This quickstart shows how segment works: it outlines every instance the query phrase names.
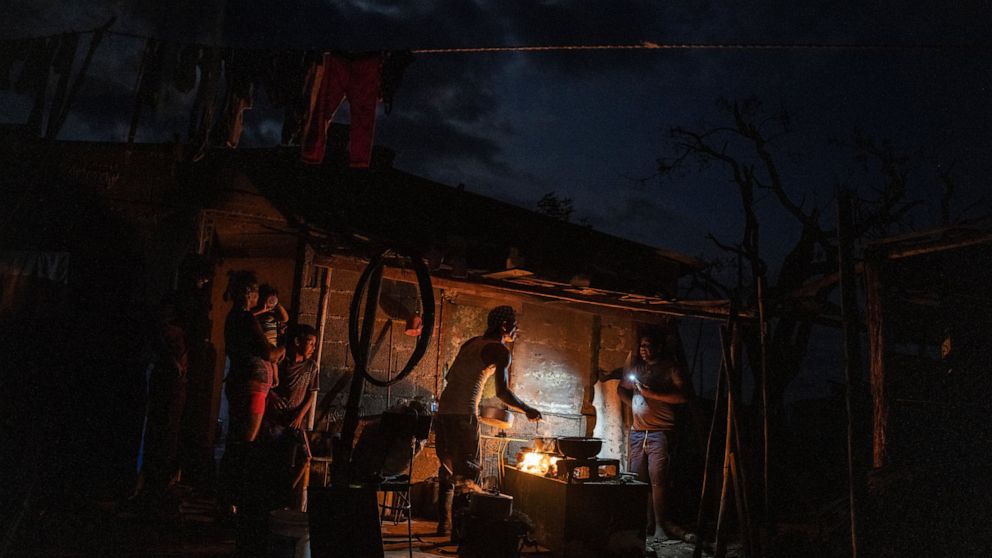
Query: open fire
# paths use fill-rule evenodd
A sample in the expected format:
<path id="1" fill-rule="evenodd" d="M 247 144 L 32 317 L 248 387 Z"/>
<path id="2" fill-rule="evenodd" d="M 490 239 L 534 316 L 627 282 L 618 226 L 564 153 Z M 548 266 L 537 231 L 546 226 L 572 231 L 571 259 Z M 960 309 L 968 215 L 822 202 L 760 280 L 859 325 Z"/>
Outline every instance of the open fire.
<path id="1" fill-rule="evenodd" d="M 516 468 L 521 471 L 533 474 L 542 475 L 556 475 L 556 465 L 560 457 L 552 454 L 533 451 L 528 449 L 524 449 L 519 453 Z"/>
<path id="2" fill-rule="evenodd" d="M 555 453 L 541 452 L 528 448 L 523 448 L 517 455 L 516 469 L 522 472 L 555 479 L 568 483 L 596 482 L 611 481 L 619 478 L 620 474 L 619 460 L 615 459 L 588 458 L 584 459 L 567 458 Z"/>

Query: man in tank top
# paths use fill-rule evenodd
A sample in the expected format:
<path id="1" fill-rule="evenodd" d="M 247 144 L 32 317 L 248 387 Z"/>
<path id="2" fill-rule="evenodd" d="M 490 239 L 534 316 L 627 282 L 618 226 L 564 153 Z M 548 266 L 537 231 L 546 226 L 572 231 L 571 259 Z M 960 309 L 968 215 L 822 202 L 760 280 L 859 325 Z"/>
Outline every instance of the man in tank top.
<path id="1" fill-rule="evenodd" d="M 518 398 L 509 387 L 509 368 L 512 356 L 506 344 L 514 342 L 518 330 L 515 312 L 511 306 L 498 306 L 490 311 L 487 320 L 487 331 L 481 336 L 470 339 L 462 345 L 446 376 L 446 386 L 441 394 L 434 424 L 437 455 L 440 461 L 439 474 L 440 491 L 438 506 L 438 534 L 449 533 L 452 502 L 456 483 L 462 488 L 472 489 L 478 481 L 481 468 L 478 408 L 484 386 L 489 377 L 495 375 L 496 395 L 507 405 L 524 413 L 530 421 L 542 419 L 541 413 Z"/>

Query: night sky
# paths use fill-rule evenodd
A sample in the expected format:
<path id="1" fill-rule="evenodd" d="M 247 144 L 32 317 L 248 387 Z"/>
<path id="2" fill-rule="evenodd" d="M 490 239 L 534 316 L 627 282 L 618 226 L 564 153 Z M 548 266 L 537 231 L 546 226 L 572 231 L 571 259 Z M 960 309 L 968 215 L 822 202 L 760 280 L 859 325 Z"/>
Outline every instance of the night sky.
<path id="1" fill-rule="evenodd" d="M 185 41 L 218 41 L 231 46 L 373 49 L 577 44 L 716 43 L 985 44 L 985 48 L 933 50 L 696 50 L 457 54 L 420 55 L 407 71 L 391 115 L 378 117 L 376 141 L 397 151 L 398 168 L 530 208 L 548 191 L 574 200 L 575 216 L 600 230 L 661 247 L 710 258 L 716 251 L 704 236 L 709 232 L 730 243 L 740 236 L 739 201 L 726 173 L 716 168 L 657 180 L 656 160 L 671 153 L 667 130 L 677 125 L 693 128 L 729 123 L 716 100 L 757 96 L 771 112 L 785 108 L 791 115 L 792 131 L 772 145 L 793 197 L 823 208 L 824 220 L 833 218 L 832 195 L 838 183 L 864 191 L 880 183 L 877 171 L 857 164 L 850 146 L 855 128 L 919 159 L 911 167 L 915 198 L 936 199 L 936 176 L 953 160 L 959 192 L 954 204 L 961 209 L 983 196 L 992 161 L 985 153 L 992 120 L 991 2 L 974 0 L 945 3 L 824 1 L 704 2 L 686 6 L 657 2 L 480 1 L 474 2 L 345 2 L 270 0 L 171 1 L 60 3 L 15 0 L 1 34 L 7 38 L 92 28 L 116 14 L 115 30 Z M 98 53 L 91 76 L 59 139 L 124 140 L 142 41 L 110 35 Z M 185 131 L 192 95 L 173 94 L 157 114 L 143 117 L 138 141 L 166 141 Z M 243 147 L 277 145 L 282 118 L 261 93 L 247 116 Z M 772 260 L 784 253 L 796 229 L 768 195 L 760 200 L 766 252 Z M 29 102 L 3 91 L 0 120 L 17 123 L 26 117 Z M 912 216 L 917 229 L 936 224 L 932 203 Z M 345 105 L 337 120 L 348 121 Z"/>

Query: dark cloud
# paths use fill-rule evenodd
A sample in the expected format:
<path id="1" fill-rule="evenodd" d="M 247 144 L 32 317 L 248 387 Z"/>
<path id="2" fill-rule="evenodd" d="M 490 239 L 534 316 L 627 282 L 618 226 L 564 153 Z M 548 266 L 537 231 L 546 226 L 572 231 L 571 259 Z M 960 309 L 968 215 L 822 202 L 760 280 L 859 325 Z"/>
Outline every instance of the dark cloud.
<path id="1" fill-rule="evenodd" d="M 675 125 L 726 124 L 713 101 L 718 97 L 738 99 L 757 94 L 769 105 L 788 107 L 804 136 L 793 136 L 775 153 L 802 152 L 807 157 L 783 168 L 793 188 L 812 202 L 826 205 L 837 182 L 851 179 L 849 155 L 825 149 L 827 138 L 847 138 L 856 126 L 909 147 L 933 147 L 934 159 L 956 159 L 963 189 L 992 171 L 983 149 L 992 121 L 987 109 L 992 91 L 988 49 L 932 51 L 768 51 L 724 50 L 620 51 L 421 55 L 407 71 L 391 115 L 378 119 L 377 141 L 396 150 L 398 167 L 530 208 L 548 190 L 575 199 L 577 212 L 605 231 L 695 253 L 709 230 L 732 240 L 739 234 L 737 206 L 723 174 L 689 173 L 678 183 L 647 190 L 617 179 L 618 175 L 649 176 L 666 148 L 664 131 Z M 84 3 L 11 0 L 0 28 L 7 37 L 91 28 L 116 15 L 115 29 L 172 39 L 251 47 L 371 49 L 561 44 L 728 42 L 964 43 L 986 41 L 992 18 L 985 0 L 963 0 L 936 10 L 931 3 L 888 0 L 866 3 L 851 0 L 671 3 L 625 0 L 606 2 L 499 0 L 410 2 L 303 0 L 96 0 Z M 61 137 L 69 139 L 123 140 L 129 120 L 141 40 L 107 37 Z M 138 140 L 161 141 L 186 132 L 191 97 L 175 94 L 142 118 Z M 245 147 L 277 144 L 282 114 L 261 94 L 246 118 Z M 768 237 L 789 237 L 791 222 L 768 209 Z M 4 95 L 3 114 L 17 121 L 26 100 Z"/>
<path id="2" fill-rule="evenodd" d="M 622 189 L 613 189 L 613 195 L 608 197 L 608 201 L 593 205 L 579 201 L 577 209 L 578 216 L 599 230 L 659 247 L 669 247 L 677 244 L 681 250 L 694 254 L 704 251 L 709 224 L 701 221 L 699 216 L 667 204 L 659 191 L 634 188 Z"/>
<path id="3" fill-rule="evenodd" d="M 440 121 L 420 119 L 416 117 L 399 116 L 391 117 L 389 135 L 406 140 L 402 142 L 403 146 L 399 151 L 400 158 L 411 163 L 418 160 L 421 165 L 435 161 L 456 160 L 479 163 L 495 170 L 510 171 L 505 162 L 500 160 L 499 155 L 501 151 L 500 144 L 491 138 L 462 131 L 455 127 Z M 420 137 L 419 141 L 410 141 L 411 136 Z"/>

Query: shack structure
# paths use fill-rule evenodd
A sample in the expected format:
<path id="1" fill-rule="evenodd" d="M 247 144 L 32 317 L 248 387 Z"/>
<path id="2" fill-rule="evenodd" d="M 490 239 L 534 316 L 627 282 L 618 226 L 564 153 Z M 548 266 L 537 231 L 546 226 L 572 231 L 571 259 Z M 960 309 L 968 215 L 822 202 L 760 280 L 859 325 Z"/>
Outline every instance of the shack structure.
<path id="1" fill-rule="evenodd" d="M 988 288 L 992 280 L 992 231 L 985 224 L 942 228 L 883 239 L 865 246 L 864 271 L 866 291 L 869 379 L 871 394 L 871 470 L 865 522 L 869 552 L 892 556 L 913 554 L 978 555 L 992 547 L 992 536 L 985 520 L 992 493 L 988 455 L 992 454 L 992 385 L 988 369 L 992 358 L 992 297 Z"/>
<path id="2" fill-rule="evenodd" d="M 230 306 L 223 298 L 228 271 L 249 269 L 278 289 L 292 320 L 316 326 L 320 332 L 321 391 L 315 428 L 333 430 L 342 417 L 352 366 L 347 333 L 348 308 L 359 276 L 370 257 L 388 248 L 396 252 L 385 273 L 369 372 L 385 380 L 395 375 L 411 354 L 417 338 L 404 335 L 406 320 L 419 312 L 415 275 L 404 256 L 422 257 L 429 263 L 436 302 L 432 343 L 415 372 L 391 388 L 368 387 L 362 402 L 363 415 L 375 415 L 400 399 L 438 396 L 446 370 L 462 341 L 483 332 L 488 309 L 506 303 L 517 309 L 522 333 L 513 349 L 511 388 L 545 413 L 540 434 L 603 437 L 603 457 L 624 458 L 625 417 L 615 392 L 597 383 L 597 370 L 619 367 L 636 345 L 638 332 L 647 326 L 677 331 L 676 317 L 721 318 L 729 311 L 725 301 L 676 301 L 677 280 L 699 264 L 689 257 L 618 238 L 392 168 L 390 152 L 377 146 L 371 171 L 351 172 L 334 155 L 320 168 L 300 164 L 296 150 L 283 148 L 212 152 L 203 161 L 188 163 L 181 144 L 137 145 L 37 141 L 19 137 L 7 142 L 3 157 L 12 171 L 2 178 L 10 206 L 1 248 L 6 259 L 65 254 L 68 268 L 61 286 L 66 319 L 58 341 L 87 354 L 60 361 L 64 380 L 78 382 L 74 396 L 92 426 L 107 418 L 118 424 L 108 432 L 96 426 L 73 447 L 101 447 L 89 457 L 93 470 L 106 471 L 118 485 L 132 477 L 140 438 L 144 372 L 133 335 L 147 325 L 155 299 L 170 288 L 189 291 L 191 361 L 185 432 L 189 460 L 202 462 L 203 475 L 210 475 L 222 412 L 224 373 L 223 323 Z M 414 481 L 436 474 L 436 459 L 429 447 L 417 457 Z M 507 434 L 527 438 L 535 436 L 536 426 L 519 419 Z M 86 322 L 90 310 L 100 317 L 97 322 Z M 495 396 L 491 385 L 483 397 Z"/>

